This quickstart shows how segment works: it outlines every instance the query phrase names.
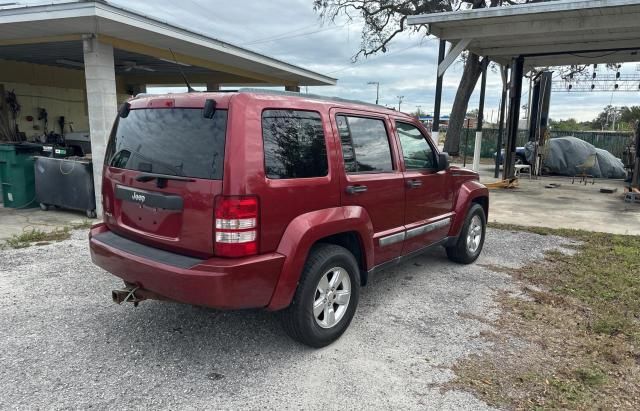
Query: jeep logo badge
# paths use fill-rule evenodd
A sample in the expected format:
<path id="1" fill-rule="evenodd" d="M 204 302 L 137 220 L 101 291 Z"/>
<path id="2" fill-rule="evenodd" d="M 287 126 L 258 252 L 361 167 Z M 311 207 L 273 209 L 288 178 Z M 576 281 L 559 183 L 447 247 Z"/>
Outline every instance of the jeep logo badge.
<path id="1" fill-rule="evenodd" d="M 145 196 L 140 194 L 136 192 L 134 192 L 131 197 L 132 200 L 137 202 L 144 203 L 145 200 Z"/>

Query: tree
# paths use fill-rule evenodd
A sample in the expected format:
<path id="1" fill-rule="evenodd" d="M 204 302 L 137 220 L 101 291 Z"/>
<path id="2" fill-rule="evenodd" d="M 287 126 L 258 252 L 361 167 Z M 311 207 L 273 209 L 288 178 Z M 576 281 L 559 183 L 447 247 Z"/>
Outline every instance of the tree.
<path id="1" fill-rule="evenodd" d="M 555 120 L 549 119 L 549 126 L 551 130 L 558 131 L 587 131 L 592 129 L 591 122 L 578 122 L 575 118 L 570 118 L 566 120 Z"/>
<path id="2" fill-rule="evenodd" d="M 424 115 L 420 107 L 417 107 L 415 112 L 410 113 L 410 115 L 414 117 L 419 119 L 420 117 Z"/>
<path id="3" fill-rule="evenodd" d="M 608 104 L 603 110 L 592 122 L 592 127 L 596 129 L 604 130 L 606 129 L 614 131 L 624 129 L 631 130 L 636 119 L 640 119 L 640 107 L 634 106 L 630 108 L 628 107 L 615 107 Z"/>
<path id="4" fill-rule="evenodd" d="M 626 106 L 621 108 L 620 117 L 620 122 L 625 125 L 625 128 L 632 131 L 637 121 L 640 121 L 640 106 L 636 106 L 626 107 Z"/>
<path id="5" fill-rule="evenodd" d="M 367 57 L 380 52 L 385 53 L 390 42 L 399 34 L 406 31 L 412 31 L 426 34 L 426 25 L 408 27 L 406 23 L 407 16 L 443 12 L 470 8 L 474 9 L 512 4 L 533 3 L 551 0 L 313 0 L 314 10 L 319 13 L 323 20 L 333 22 L 339 17 L 343 16 L 350 20 L 356 17 L 362 18 L 364 22 L 362 33 L 362 40 L 360 48 L 353 57 L 354 61 L 361 57 Z M 453 104 L 445 144 L 445 150 L 455 155 L 459 150 L 460 137 L 469 100 L 482 71 L 480 56 L 467 52 L 464 56 L 464 67 L 462 77 Z"/>
<path id="6" fill-rule="evenodd" d="M 479 112 L 479 108 L 478 110 L 477 108 L 467 112 L 466 115 L 467 118 L 478 118 Z"/>

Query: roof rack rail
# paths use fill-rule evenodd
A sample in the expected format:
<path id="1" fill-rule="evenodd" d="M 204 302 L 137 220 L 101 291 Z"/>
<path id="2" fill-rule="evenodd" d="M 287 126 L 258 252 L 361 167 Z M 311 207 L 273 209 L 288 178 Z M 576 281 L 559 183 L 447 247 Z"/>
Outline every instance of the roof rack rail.
<path id="1" fill-rule="evenodd" d="M 313 94 L 285 91 L 254 88 L 242 88 L 237 91 L 243 93 L 250 93 L 272 95 L 290 96 L 294 97 L 307 98 L 323 101 L 356 104 L 377 108 L 375 109 L 386 109 L 392 111 L 396 111 L 396 110 L 384 106 L 357 100 L 346 99 L 338 97 L 333 97 Z"/>

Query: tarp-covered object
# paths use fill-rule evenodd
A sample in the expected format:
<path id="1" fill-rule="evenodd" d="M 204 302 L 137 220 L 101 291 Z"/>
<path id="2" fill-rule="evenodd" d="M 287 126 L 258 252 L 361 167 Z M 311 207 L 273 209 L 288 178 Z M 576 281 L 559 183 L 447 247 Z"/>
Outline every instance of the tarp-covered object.
<path id="1" fill-rule="evenodd" d="M 614 156 L 606 150 L 596 148 L 591 144 L 579 139 L 575 137 L 561 137 L 548 140 L 544 148 L 543 167 L 551 173 L 563 175 L 572 176 L 583 172 L 581 165 L 588 161 L 592 155 L 596 155 L 596 160 L 593 166 L 584 170 L 584 172 L 597 178 L 626 178 L 626 173 L 622 161 Z"/>

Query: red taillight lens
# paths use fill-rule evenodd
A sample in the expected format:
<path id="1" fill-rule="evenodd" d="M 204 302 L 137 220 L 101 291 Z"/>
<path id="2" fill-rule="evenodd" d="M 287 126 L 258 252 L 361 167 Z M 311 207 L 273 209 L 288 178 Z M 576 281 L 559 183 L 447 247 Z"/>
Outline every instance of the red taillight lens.
<path id="1" fill-rule="evenodd" d="M 155 99 L 150 99 L 147 104 L 147 108 L 169 108 L 174 107 L 175 103 L 175 99 L 161 98 L 153 98 Z"/>
<path id="2" fill-rule="evenodd" d="M 214 252 L 217 256 L 228 257 L 239 257 L 257 254 L 258 250 L 257 244 L 258 240 L 258 212 L 259 210 L 257 197 L 249 196 L 221 196 L 216 198 L 215 211 L 215 241 Z"/>

